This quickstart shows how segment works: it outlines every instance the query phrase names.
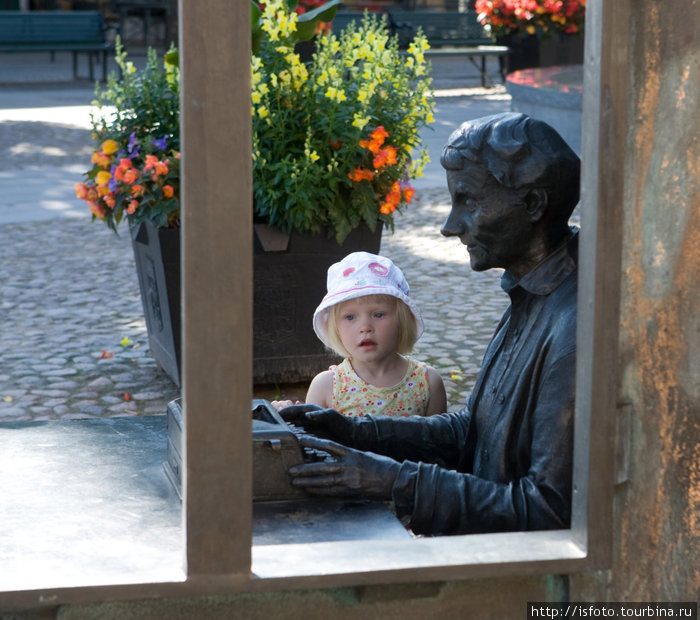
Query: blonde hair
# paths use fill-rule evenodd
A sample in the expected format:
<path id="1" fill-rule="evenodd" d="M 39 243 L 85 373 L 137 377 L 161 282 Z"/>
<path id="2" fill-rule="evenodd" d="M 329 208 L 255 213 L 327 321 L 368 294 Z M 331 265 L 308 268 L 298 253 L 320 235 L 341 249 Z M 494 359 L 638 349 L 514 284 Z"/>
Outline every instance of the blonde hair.
<path id="1" fill-rule="evenodd" d="M 397 340 L 397 354 L 407 354 L 412 351 L 417 339 L 417 326 L 416 321 L 409 307 L 400 299 L 391 295 L 376 294 L 353 298 L 361 303 L 367 303 L 373 300 L 394 301 L 397 312 L 399 327 L 399 332 Z M 329 309 L 327 324 L 327 330 L 328 348 L 342 357 L 349 357 L 350 354 L 343 345 L 338 332 L 337 322 L 340 306 L 345 302 L 340 302 Z"/>

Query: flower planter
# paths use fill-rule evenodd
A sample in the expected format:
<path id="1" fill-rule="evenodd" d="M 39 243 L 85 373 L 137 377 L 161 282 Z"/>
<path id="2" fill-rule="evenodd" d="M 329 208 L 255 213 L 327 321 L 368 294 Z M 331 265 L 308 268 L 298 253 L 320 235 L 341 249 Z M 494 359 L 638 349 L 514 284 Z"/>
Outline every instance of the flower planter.
<path id="1" fill-rule="evenodd" d="M 180 278 L 180 229 L 156 228 L 150 220 L 146 220 L 137 227 L 132 230 L 132 241 L 140 291 L 148 334 L 150 351 L 158 364 L 175 383 L 180 387 L 181 351 Z"/>
<path id="2" fill-rule="evenodd" d="M 506 45 L 510 48 L 507 71 L 511 72 L 529 68 L 572 65 L 582 64 L 583 60 L 584 40 L 581 34 L 562 36 L 556 36 L 545 39 L 539 39 L 536 35 L 521 36 L 514 33 L 497 37 L 497 44 Z"/>
<path id="3" fill-rule="evenodd" d="M 305 382 L 338 358 L 326 350 L 313 332 L 312 323 L 313 312 L 326 291 L 326 275 L 329 266 L 351 252 L 362 250 L 378 254 L 380 247 L 382 230 L 379 222 L 374 232 L 364 226 L 352 232 L 341 246 L 324 235 L 285 234 L 259 223 L 254 227 L 254 384 Z M 181 378 L 180 263 L 180 238 L 178 229 L 158 229 L 147 220 L 132 232 L 132 241 L 151 352 L 156 361 L 179 387 Z"/>
<path id="4" fill-rule="evenodd" d="M 256 225 L 254 247 L 254 379 L 255 384 L 300 382 L 310 380 L 316 374 L 338 360 L 337 356 L 329 353 L 315 335 L 312 325 L 313 312 L 325 294 L 327 270 L 329 266 L 351 252 L 358 251 L 379 252 L 381 240 L 381 225 L 379 222 L 373 232 L 365 226 L 353 231 L 341 245 L 323 235 L 303 235 L 295 233 L 277 239 L 277 245 L 272 245 L 268 239 L 269 227 Z"/>

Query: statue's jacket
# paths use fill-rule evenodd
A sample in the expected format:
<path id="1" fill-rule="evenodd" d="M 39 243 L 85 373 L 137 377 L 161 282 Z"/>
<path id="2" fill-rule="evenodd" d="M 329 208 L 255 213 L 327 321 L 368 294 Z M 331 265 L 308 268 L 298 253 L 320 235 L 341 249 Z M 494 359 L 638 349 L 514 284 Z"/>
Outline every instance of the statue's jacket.
<path id="1" fill-rule="evenodd" d="M 504 314 L 485 353 L 480 374 L 463 410 L 425 418 L 388 419 L 367 417 L 357 429 L 355 446 L 403 461 L 391 493 L 399 514 L 410 515 L 409 527 L 417 534 L 431 535 L 568 528 L 570 524 L 575 384 L 578 230 L 573 229 L 570 237 L 530 272 L 517 281 L 506 271 L 500 283 L 512 302 Z"/>

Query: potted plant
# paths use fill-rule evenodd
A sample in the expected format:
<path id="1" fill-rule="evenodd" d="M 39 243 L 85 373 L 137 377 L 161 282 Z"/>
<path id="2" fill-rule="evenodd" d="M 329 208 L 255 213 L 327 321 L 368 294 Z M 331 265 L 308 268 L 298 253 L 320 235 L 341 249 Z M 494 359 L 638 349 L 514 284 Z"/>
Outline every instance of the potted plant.
<path id="1" fill-rule="evenodd" d="M 179 259 L 180 185 L 179 76 L 176 50 L 172 45 L 161 63 L 153 49 L 149 49 L 145 67 L 139 71 L 129 60 L 118 37 L 116 43 L 116 59 L 121 75 L 111 74 L 104 89 L 97 86 L 93 103 L 97 110 L 91 117 L 92 133 L 96 148 L 92 158 L 92 168 L 85 173 L 85 181 L 76 184 L 76 195 L 87 202 L 94 220 L 101 220 L 116 233 L 121 222 L 127 219 L 132 240 L 151 352 L 158 363 L 178 386 L 180 379 L 180 307 L 179 292 L 180 270 Z"/>
<path id="2" fill-rule="evenodd" d="M 327 267 L 355 249 L 379 252 L 382 227 L 393 229 L 395 215 L 408 206 L 414 194 L 409 180 L 420 174 L 428 156 L 420 146 L 419 129 L 432 121 L 433 101 L 424 53 L 429 44 L 420 33 L 403 54 L 380 16 L 364 15 L 359 26 L 352 25 L 340 33 L 317 33 L 315 51 L 310 62 L 304 63 L 294 51 L 299 20 L 285 0 L 270 0 L 261 11 L 258 24 L 264 35 L 252 58 L 251 71 L 253 139 L 253 175 L 256 255 L 254 276 L 256 284 L 255 329 L 255 374 L 288 382 L 299 376 L 310 376 L 333 361 L 313 334 L 310 317 L 324 293 Z M 272 230 L 279 245 L 266 252 L 267 236 Z M 285 298 L 282 317 L 273 313 L 282 291 Z"/>
<path id="3" fill-rule="evenodd" d="M 251 102 L 252 106 L 255 243 L 254 271 L 255 291 L 254 375 L 256 383 L 305 381 L 332 361 L 312 332 L 310 316 L 325 291 L 326 267 L 354 249 L 378 252 L 382 227 L 393 228 L 393 217 L 410 203 L 414 193 L 408 181 L 422 172 L 428 152 L 420 148 L 419 128 L 432 121 L 433 105 L 427 66 L 423 55 L 428 43 L 420 34 L 404 54 L 379 19 L 365 15 L 361 26 L 336 35 L 323 27 L 324 20 L 331 19 L 339 0 L 298 14 L 296 0 L 272 0 L 253 11 L 253 52 L 251 58 Z M 119 45 L 117 57 L 122 77 L 110 76 L 106 90 L 97 94 L 96 104 L 104 110 L 111 105 L 115 111 L 92 118 L 97 149 L 85 181 L 77 186 L 78 195 L 87 201 L 95 219 L 101 219 L 115 231 L 121 219 L 128 219 L 138 262 L 139 242 L 170 233 L 179 241 L 179 148 L 177 51 L 171 48 L 162 66 L 150 50 L 145 70 L 136 72 Z M 155 258 L 148 260 L 139 277 L 153 355 L 175 380 L 179 382 L 179 341 L 173 357 L 176 363 L 171 372 L 159 357 L 159 347 L 151 336 L 151 324 L 163 325 L 166 307 L 179 340 L 179 292 L 167 295 L 168 303 L 153 301 L 161 295 Z M 294 48 L 298 42 L 315 36 L 315 52 L 309 63 L 303 63 Z M 278 303 L 282 291 L 286 304 Z"/>
<path id="4" fill-rule="evenodd" d="M 583 33 L 585 22 L 586 0 L 476 0 L 475 7 L 480 22 L 489 29 L 492 38 L 500 44 L 508 45 L 511 49 L 509 56 L 509 71 L 533 67 L 558 65 L 581 64 L 583 59 Z"/>

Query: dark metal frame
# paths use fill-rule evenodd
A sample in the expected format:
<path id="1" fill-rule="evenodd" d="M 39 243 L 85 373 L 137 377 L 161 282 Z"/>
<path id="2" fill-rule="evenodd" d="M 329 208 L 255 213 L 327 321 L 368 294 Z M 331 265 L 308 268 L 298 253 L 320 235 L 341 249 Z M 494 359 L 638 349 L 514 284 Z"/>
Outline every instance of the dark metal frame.
<path id="1" fill-rule="evenodd" d="M 187 567 L 181 583 L 135 584 L 5 594 L 3 607 L 54 604 L 58 603 L 253 591 L 563 573 L 609 567 L 612 544 L 612 496 L 615 479 L 616 350 L 620 291 L 622 154 L 598 158 L 605 138 L 621 132 L 625 126 L 614 119 L 617 99 L 603 102 L 602 93 L 614 79 L 612 69 L 601 61 L 612 56 L 603 46 L 625 44 L 605 33 L 605 18 L 621 0 L 592 0 L 588 3 L 583 140 L 582 244 L 580 277 L 573 514 L 571 530 L 444 537 L 428 539 L 256 547 L 250 548 L 252 486 L 250 416 L 230 416 L 230 410 L 249 411 L 252 364 L 252 252 L 251 165 L 249 149 L 231 149 L 230 144 L 250 144 L 249 100 L 244 84 L 248 70 L 232 60 L 248 53 L 249 35 L 245 4 L 211 0 L 204 11 L 195 8 L 198 3 L 181 0 L 183 93 L 206 93 L 206 98 L 183 97 L 184 243 L 184 377 L 183 383 L 186 413 L 184 519 Z M 196 58 L 186 50 L 193 41 L 198 41 Z M 228 86 L 217 78 L 222 75 L 233 77 Z M 238 191 L 231 196 L 232 175 Z M 233 265 L 234 274 L 220 265 Z M 200 32 L 212 32 L 203 41 Z"/>

